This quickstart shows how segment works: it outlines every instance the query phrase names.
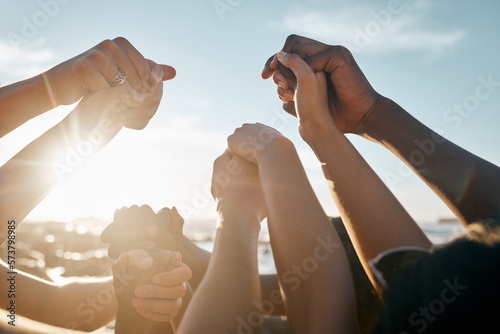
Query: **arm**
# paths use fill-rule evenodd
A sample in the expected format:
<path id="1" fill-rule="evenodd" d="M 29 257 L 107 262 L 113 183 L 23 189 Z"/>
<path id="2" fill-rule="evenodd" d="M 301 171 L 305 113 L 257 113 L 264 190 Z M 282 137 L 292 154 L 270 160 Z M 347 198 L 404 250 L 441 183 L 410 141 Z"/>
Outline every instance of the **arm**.
<path id="1" fill-rule="evenodd" d="M 0 242 L 5 241 L 7 228 L 6 224 L 10 221 L 15 221 L 16 227 L 34 207 L 45 197 L 56 184 L 73 173 L 81 164 L 86 157 L 98 151 L 108 143 L 118 132 L 122 128 L 122 123 L 119 117 L 128 112 L 143 101 L 143 95 L 125 87 L 117 87 L 102 90 L 83 99 L 73 111 L 63 120 L 27 146 L 0 168 Z"/>
<path id="2" fill-rule="evenodd" d="M 218 219 L 218 227 L 212 256 L 205 277 L 197 290 L 181 324 L 179 333 L 220 333 L 242 331 L 260 333 L 262 314 L 259 308 L 261 295 L 257 260 L 258 236 L 260 229 L 260 222 L 265 216 L 264 204 L 261 191 L 256 167 L 240 158 L 226 152 L 215 161 L 212 182 L 212 192 L 217 201 Z M 222 174 L 231 176 L 226 181 L 219 181 Z"/>
<path id="3" fill-rule="evenodd" d="M 489 218 L 495 218 L 497 223 L 500 216 L 500 168 L 485 160 L 465 150 L 439 135 L 421 123 L 396 103 L 388 99 L 383 99 L 380 106 L 370 116 L 367 120 L 364 137 L 380 144 L 388 149 L 412 169 L 444 202 L 448 206 L 464 225 L 466 225 Z"/>
<path id="4" fill-rule="evenodd" d="M 116 302 L 113 296 L 111 279 L 89 280 L 61 285 L 56 285 L 27 274 L 18 272 L 15 276 L 16 283 L 15 302 L 17 314 L 49 325 L 81 331 L 92 331 L 101 327 L 113 320 L 116 310 Z M 0 284 L 0 291 L 2 291 L 2 299 L 7 298 L 10 284 L 7 280 L 10 276 L 9 271 L 5 264 L 1 261 L 0 266 L 1 275 Z M 3 302 L 3 306 L 7 304 Z"/>
<path id="5" fill-rule="evenodd" d="M 25 122 L 59 105 L 68 105 L 76 102 L 83 96 L 110 87 L 110 84 L 120 70 L 126 74 L 128 80 L 123 84 L 127 87 L 144 93 L 157 87 L 162 79 L 167 80 L 175 77 L 175 71 L 172 67 L 165 65 L 159 65 L 143 57 L 126 39 L 120 37 L 113 40 L 106 40 L 83 53 L 65 62 L 58 65 L 41 75 L 0 88 L 0 138 Z M 154 113 L 158 105 L 153 103 L 145 108 Z M 131 123 L 129 127 L 140 126 Z"/>
<path id="6" fill-rule="evenodd" d="M 301 36 L 291 35 L 287 40 L 283 48 L 284 52 L 295 53 L 307 62 L 314 72 L 325 71 L 328 76 L 328 84 L 329 110 L 337 128 L 345 133 L 355 133 L 378 143 L 389 149 L 419 175 L 459 218 L 464 225 L 489 217 L 498 217 L 500 213 L 500 168 L 451 143 L 423 125 L 395 103 L 377 93 L 371 86 L 359 68 L 349 51 L 341 46 L 331 46 Z M 273 79 L 279 85 L 278 93 L 284 102 L 284 109 L 295 115 L 295 106 L 291 98 L 284 98 L 285 93 L 293 97 L 294 91 L 294 76 L 283 70 L 276 57 L 270 57 L 263 72 L 263 77 L 267 78 L 274 74 Z"/>
<path id="7" fill-rule="evenodd" d="M 272 247 L 286 311 L 287 316 L 295 333 L 357 333 L 354 289 L 347 257 L 338 236 L 329 221 L 314 193 L 292 143 L 275 130 L 259 124 L 253 125 L 246 124 L 229 137 L 228 142 L 231 151 L 257 164 L 265 200 Z"/>
<path id="8" fill-rule="evenodd" d="M 404 246 L 417 246 L 429 249 L 432 245 L 420 228 L 409 215 L 383 182 L 370 167 L 344 135 L 336 127 L 329 113 L 327 101 L 326 80 L 323 73 L 315 74 L 305 62 L 297 56 L 279 52 L 278 57 L 279 61 L 293 71 L 298 80 L 295 98 L 300 130 L 302 136 L 311 147 L 320 161 L 331 192 L 357 252 L 366 271 L 375 286 L 376 282 L 369 268 L 368 262 L 383 251 L 393 248 Z"/>
<path id="9" fill-rule="evenodd" d="M 151 246 L 181 252 L 184 262 L 192 271 L 192 277 L 189 282 L 191 287 L 196 291 L 205 275 L 212 254 L 202 249 L 182 234 L 184 221 L 175 208 L 164 208 L 156 213 L 147 205 L 135 206 L 124 208 L 116 211 L 114 221 L 103 231 L 101 238 L 105 243 L 109 243 L 108 254 L 111 258 L 116 258 L 123 252 L 136 248 Z M 276 275 L 262 275 L 260 279 L 262 288 L 262 300 L 278 299 L 272 310 L 271 315 L 285 315 L 283 305 L 280 301 L 279 287 Z M 187 300 L 182 303 L 187 305 Z M 131 229 L 135 233 L 130 233 Z"/>

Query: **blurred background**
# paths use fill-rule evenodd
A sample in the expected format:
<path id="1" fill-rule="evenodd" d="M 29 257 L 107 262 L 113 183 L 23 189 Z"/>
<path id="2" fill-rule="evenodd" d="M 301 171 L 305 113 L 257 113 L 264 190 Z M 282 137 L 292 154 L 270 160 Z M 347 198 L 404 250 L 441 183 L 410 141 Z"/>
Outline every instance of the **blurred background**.
<path id="1" fill-rule="evenodd" d="M 103 40 L 124 36 L 147 58 L 177 68 L 177 77 L 164 85 L 164 96 L 157 113 L 143 131 L 124 130 L 78 172 L 60 184 L 26 219 L 30 224 L 21 225 L 18 239 L 26 253 L 26 269 L 42 277 L 57 280 L 63 276 L 108 274 L 109 266 L 104 247 L 96 237 L 112 219 L 114 210 L 123 206 L 148 204 L 156 210 L 175 205 L 186 220 L 186 232 L 204 247 L 210 250 L 215 226 L 215 206 L 209 192 L 212 161 L 225 150 L 227 136 L 244 122 L 259 122 L 274 126 L 295 143 L 317 195 L 328 214 L 334 216 L 338 215 L 314 154 L 298 136 L 296 119 L 283 113 L 273 82 L 261 80 L 260 73 L 267 58 L 280 49 L 289 33 L 301 34 L 331 44 L 341 44 L 351 49 L 359 65 L 376 90 L 393 99 L 424 123 L 459 145 L 496 164 L 500 164 L 498 124 L 500 120 L 500 44 L 498 39 L 500 3 L 495 0 L 475 2 L 467 1 L 343 1 L 321 0 L 297 1 L 200 0 L 194 1 L 95 1 L 61 0 L 3 1 L 0 19 L 0 85 L 4 86 L 34 76 L 90 48 Z M 456 222 L 437 223 L 453 215 L 428 188 L 397 159 L 384 149 L 354 136 L 348 137 L 412 215 L 436 242 L 462 229 Z M 0 164 L 4 163 L 26 145 L 64 117 L 75 106 L 63 106 L 38 117 L 0 139 Z M 269 273 L 274 270 L 265 226 L 262 233 L 261 271 Z M 477 98 L 477 88 L 489 93 L 486 98 Z M 98 266 L 100 270 L 78 265 L 81 261 Z"/>

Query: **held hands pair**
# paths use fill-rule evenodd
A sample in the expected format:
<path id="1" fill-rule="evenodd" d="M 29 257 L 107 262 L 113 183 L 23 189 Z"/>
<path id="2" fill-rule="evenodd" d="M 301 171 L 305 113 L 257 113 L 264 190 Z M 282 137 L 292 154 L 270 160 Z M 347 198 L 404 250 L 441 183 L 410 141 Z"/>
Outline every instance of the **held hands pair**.
<path id="1" fill-rule="evenodd" d="M 91 127 L 99 117 L 112 112 L 118 116 L 111 118 L 121 126 L 136 129 L 143 129 L 156 112 L 163 93 L 163 81 L 173 79 L 176 73 L 172 66 L 157 64 L 151 60 L 145 58 L 125 39 L 120 37 L 113 40 L 106 40 L 87 51 L 69 60 L 54 67 L 44 74 L 48 80 L 46 84 L 49 95 L 52 99 L 52 106 L 71 104 L 83 97 L 78 107 L 80 122 L 87 121 Z"/>
<path id="2" fill-rule="evenodd" d="M 181 253 L 174 251 L 182 236 L 182 229 L 184 221 L 175 208 L 171 209 L 165 208 L 156 213 L 147 205 L 119 209 L 115 211 L 114 220 L 102 233 L 101 238 L 104 242 L 109 244 L 108 256 L 119 259 L 113 264 L 114 289 L 119 305 L 119 312 L 126 312 L 129 317 L 137 317 L 137 321 L 145 322 L 149 320 L 160 322 L 168 322 L 176 315 L 182 304 L 182 298 L 186 295 L 187 282 L 191 277 L 191 270 L 182 261 Z"/>

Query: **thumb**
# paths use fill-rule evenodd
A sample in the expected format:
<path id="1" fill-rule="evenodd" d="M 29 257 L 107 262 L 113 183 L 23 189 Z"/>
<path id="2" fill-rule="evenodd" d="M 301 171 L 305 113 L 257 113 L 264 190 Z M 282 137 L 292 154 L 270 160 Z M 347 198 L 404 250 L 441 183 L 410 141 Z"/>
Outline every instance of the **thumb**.
<path id="1" fill-rule="evenodd" d="M 162 80 L 165 81 L 173 79 L 176 75 L 176 71 L 174 67 L 168 65 L 160 64 L 160 65 L 163 70 L 163 76 Z"/>
<path id="2" fill-rule="evenodd" d="M 307 63 L 296 54 L 289 54 L 283 51 L 279 51 L 277 54 L 277 57 L 281 64 L 291 70 L 297 78 L 298 81 L 305 76 L 310 75 L 314 73 Z"/>

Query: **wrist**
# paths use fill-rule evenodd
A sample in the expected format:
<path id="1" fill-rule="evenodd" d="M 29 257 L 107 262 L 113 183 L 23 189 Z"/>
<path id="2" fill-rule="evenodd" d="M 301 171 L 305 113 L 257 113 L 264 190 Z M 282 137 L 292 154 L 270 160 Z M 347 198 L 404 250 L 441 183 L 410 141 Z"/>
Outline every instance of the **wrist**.
<path id="1" fill-rule="evenodd" d="M 331 141 L 341 137 L 344 134 L 337 128 L 332 119 L 324 122 L 312 125 L 304 124 L 300 124 L 301 130 L 301 135 L 303 131 L 303 137 L 306 142 L 311 148 L 315 152 L 323 146 L 325 142 Z"/>
<path id="2" fill-rule="evenodd" d="M 381 95 L 379 95 L 371 110 L 369 110 L 355 133 L 369 140 L 376 142 L 383 140 L 384 132 L 386 131 L 385 127 L 389 121 L 391 121 L 393 117 L 398 117 L 403 109 L 396 103 L 392 100 Z"/>
<path id="3" fill-rule="evenodd" d="M 265 147 L 257 156 L 257 165 L 259 166 L 270 158 L 271 160 L 279 154 L 285 154 L 295 152 L 295 148 L 292 142 L 287 138 L 283 136 L 279 136 L 272 139 Z"/>
<path id="4" fill-rule="evenodd" d="M 240 208 L 227 204 L 222 203 L 223 199 L 218 202 L 218 229 L 232 230 L 243 231 L 241 230 L 249 231 L 260 232 L 260 223 L 262 219 L 257 212 L 250 212 L 245 208 Z"/>

